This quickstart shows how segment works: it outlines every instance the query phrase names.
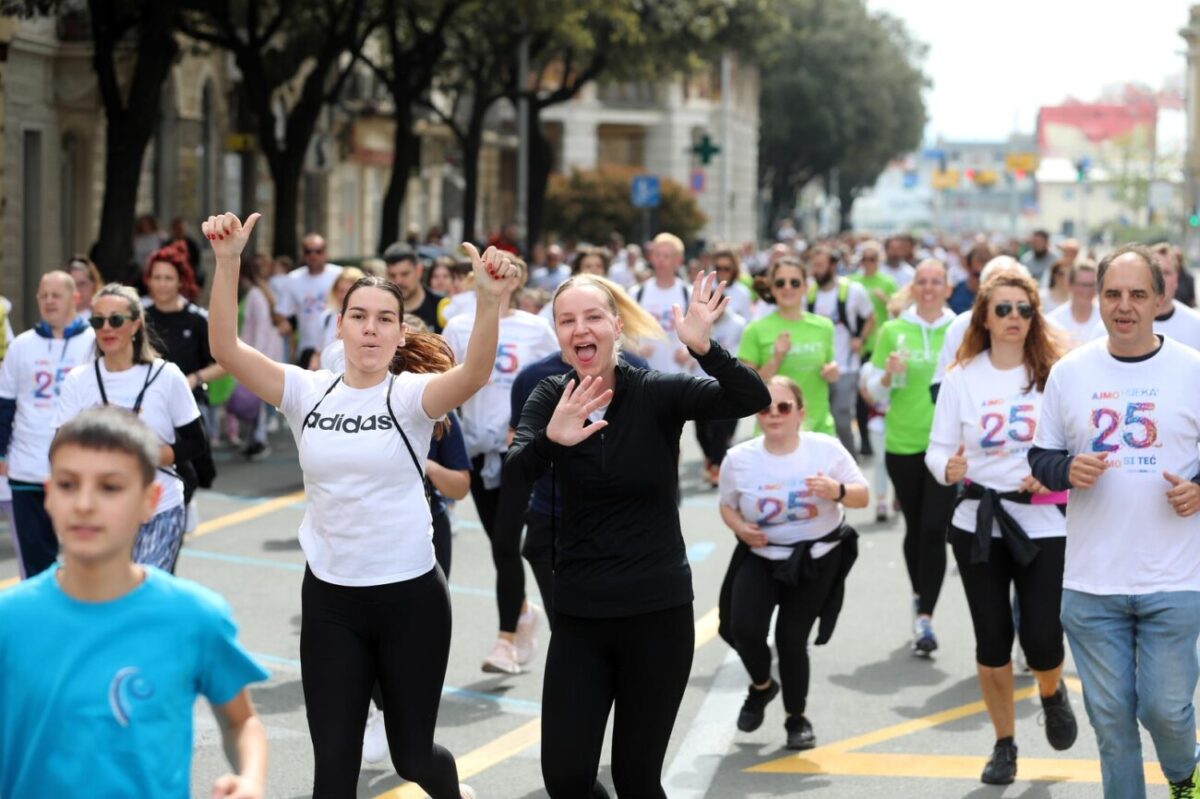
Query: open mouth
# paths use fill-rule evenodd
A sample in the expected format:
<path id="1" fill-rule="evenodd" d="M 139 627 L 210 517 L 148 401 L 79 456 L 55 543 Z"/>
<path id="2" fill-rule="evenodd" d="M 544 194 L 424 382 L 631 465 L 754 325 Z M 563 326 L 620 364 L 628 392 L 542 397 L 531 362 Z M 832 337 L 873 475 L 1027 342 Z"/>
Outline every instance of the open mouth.
<path id="1" fill-rule="evenodd" d="M 1126 332 L 1130 330 L 1134 327 L 1134 321 L 1131 319 L 1114 319 L 1113 323 L 1115 328 L 1123 332 Z"/>
<path id="2" fill-rule="evenodd" d="M 593 342 L 588 344 L 576 345 L 574 349 L 577 360 L 580 365 L 588 365 L 595 361 L 598 353 L 597 347 Z"/>

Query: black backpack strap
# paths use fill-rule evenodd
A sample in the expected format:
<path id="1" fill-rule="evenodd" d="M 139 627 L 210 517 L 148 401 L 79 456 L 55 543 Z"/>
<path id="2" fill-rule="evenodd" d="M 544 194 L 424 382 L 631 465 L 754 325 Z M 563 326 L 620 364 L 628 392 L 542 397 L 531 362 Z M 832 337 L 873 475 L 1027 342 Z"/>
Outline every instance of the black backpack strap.
<path id="1" fill-rule="evenodd" d="M 401 437 L 409 453 L 415 468 L 424 486 L 427 501 L 432 502 L 431 487 L 413 447 L 403 428 L 395 415 L 390 401 L 395 375 L 391 375 L 386 396 L 386 406 L 390 417 Z"/>
<path id="2" fill-rule="evenodd" d="M 640 305 L 642 298 L 644 294 L 644 290 L 645 284 L 643 283 L 638 285 L 634 292 L 634 298 L 636 302 Z"/>
<path id="3" fill-rule="evenodd" d="M 305 416 L 301 428 L 301 436 L 306 428 L 308 419 L 314 414 L 319 406 L 323 402 L 342 380 L 343 375 L 338 375 L 334 382 L 333 382 L 309 412 Z"/>
<path id="4" fill-rule="evenodd" d="M 101 399 L 103 405 L 108 405 L 108 399 L 101 375 L 100 368 L 100 360 L 98 357 L 94 362 L 94 368 L 96 381 Z"/>

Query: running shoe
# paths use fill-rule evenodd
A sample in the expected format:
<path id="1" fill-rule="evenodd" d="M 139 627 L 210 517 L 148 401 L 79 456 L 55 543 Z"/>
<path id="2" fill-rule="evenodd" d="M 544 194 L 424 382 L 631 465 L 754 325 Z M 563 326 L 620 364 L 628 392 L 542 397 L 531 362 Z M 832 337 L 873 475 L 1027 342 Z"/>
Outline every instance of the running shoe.
<path id="1" fill-rule="evenodd" d="M 1017 772 L 1017 746 L 1009 739 L 1005 741 L 997 741 L 992 754 L 981 775 L 981 783 L 993 785 L 1006 785 L 1014 782 Z"/>
<path id="2" fill-rule="evenodd" d="M 914 625 L 914 636 L 913 647 L 915 655 L 927 657 L 938 648 L 938 642 L 932 628 L 931 618 L 926 617 L 918 617 Z"/>
<path id="3" fill-rule="evenodd" d="M 459 784 L 460 795 L 461 799 L 476 799 L 476 792 L 470 786 L 463 784 Z"/>
<path id="4" fill-rule="evenodd" d="M 815 735 L 811 724 L 805 716 L 789 716 L 785 722 L 785 728 L 787 735 L 786 748 L 790 750 L 805 750 L 814 748 L 816 744 Z"/>
<path id="5" fill-rule="evenodd" d="M 268 445 L 259 441 L 251 441 L 241 451 L 241 455 L 249 461 L 259 461 L 270 455 L 271 451 Z"/>
<path id="6" fill-rule="evenodd" d="M 780 690 L 780 684 L 772 679 L 768 688 L 760 690 L 751 685 L 746 699 L 739 713 L 737 724 L 738 729 L 744 732 L 752 732 L 758 729 L 764 721 L 766 707 L 778 694 Z"/>
<path id="7" fill-rule="evenodd" d="M 1200 799 L 1200 767 L 1198 767 L 1189 778 L 1181 782 L 1170 784 L 1170 799 Z"/>
<path id="8" fill-rule="evenodd" d="M 502 638 L 498 638 L 489 654 L 483 661 L 482 668 L 483 672 L 516 675 L 521 673 L 521 668 L 517 656 L 517 651 L 514 644 Z"/>
<path id="9" fill-rule="evenodd" d="M 1062 751 L 1069 749 L 1075 742 L 1079 730 L 1064 681 L 1061 680 L 1054 696 L 1041 698 L 1047 740 L 1055 750 Z"/>
<path id="10" fill-rule="evenodd" d="M 536 652 L 537 646 L 536 634 L 543 612 L 541 608 L 532 602 L 527 602 L 526 610 L 520 615 L 514 637 L 514 643 L 516 650 L 516 660 L 519 665 L 523 665 L 529 662 Z"/>
<path id="11" fill-rule="evenodd" d="M 366 762 L 372 764 L 384 762 L 389 758 L 389 751 L 383 713 L 372 702 L 369 711 L 363 742 L 362 759 Z"/>
<path id="12" fill-rule="evenodd" d="M 888 507 L 886 502 L 882 501 L 876 503 L 875 520 L 878 523 L 882 523 L 888 521 Z"/>

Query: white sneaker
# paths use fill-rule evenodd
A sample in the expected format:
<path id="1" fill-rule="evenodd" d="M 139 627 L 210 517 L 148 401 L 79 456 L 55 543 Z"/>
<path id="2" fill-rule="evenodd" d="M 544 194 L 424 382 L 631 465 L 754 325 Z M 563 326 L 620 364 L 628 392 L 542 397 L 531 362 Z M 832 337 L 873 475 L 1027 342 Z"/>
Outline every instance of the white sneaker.
<path id="1" fill-rule="evenodd" d="M 469 786 L 464 784 L 460 784 L 459 787 L 461 799 L 476 799 L 476 792 Z"/>
<path id="2" fill-rule="evenodd" d="M 483 661 L 482 668 L 484 672 L 516 675 L 521 673 L 521 668 L 517 656 L 517 651 L 514 644 L 502 638 L 498 638 L 489 654 Z"/>
<path id="3" fill-rule="evenodd" d="M 364 734 L 362 758 L 365 762 L 373 764 L 384 762 L 389 758 L 389 751 L 384 720 L 383 712 L 375 707 L 372 701 Z"/>
<path id="4" fill-rule="evenodd" d="M 537 643 L 536 633 L 543 613 L 541 608 L 532 602 L 527 602 L 527 610 L 520 615 L 514 638 L 514 642 L 516 649 L 516 661 L 521 665 L 528 663 L 536 653 Z"/>

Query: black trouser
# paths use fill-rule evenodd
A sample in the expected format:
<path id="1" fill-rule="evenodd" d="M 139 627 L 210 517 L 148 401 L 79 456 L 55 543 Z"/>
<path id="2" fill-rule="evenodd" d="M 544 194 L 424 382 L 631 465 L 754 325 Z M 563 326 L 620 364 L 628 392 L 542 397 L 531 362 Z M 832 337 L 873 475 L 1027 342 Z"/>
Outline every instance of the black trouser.
<path id="1" fill-rule="evenodd" d="M 432 517 L 432 526 L 433 532 L 432 541 L 435 553 L 435 558 L 448 582 L 450 576 L 452 556 L 452 529 L 449 514 L 443 511 Z"/>
<path id="2" fill-rule="evenodd" d="M 856 418 L 861 445 L 859 450 L 862 455 L 874 454 L 871 448 L 868 427 L 870 419 L 870 407 L 859 390 L 856 401 Z M 871 354 L 864 351 L 861 358 L 861 363 L 866 364 L 871 361 Z"/>
<path id="3" fill-rule="evenodd" d="M 815 578 L 799 586 L 788 586 L 771 576 L 778 562 L 750 554 L 744 559 L 734 579 L 731 604 L 732 630 L 739 655 L 754 684 L 761 685 L 770 680 L 772 655 L 767 640 L 771 619 L 777 605 L 779 610 L 775 633 L 784 706 L 788 716 L 804 715 L 810 679 L 808 640 L 821 608 L 838 574 L 842 548 L 838 546 L 813 562 L 816 568 Z"/>
<path id="4" fill-rule="evenodd" d="M 1050 671 L 1062 664 L 1065 656 L 1063 631 L 1060 616 L 1066 538 L 1062 537 L 1036 539 L 1039 552 L 1030 564 L 1023 567 L 1014 560 L 1007 547 L 1000 539 L 992 539 L 988 562 L 976 565 L 970 561 L 974 534 L 952 526 L 949 540 L 960 572 L 970 611 L 976 639 L 976 660 L 981 665 L 993 668 L 1003 667 L 1010 662 L 1015 627 L 1009 593 L 1014 583 L 1020 612 L 1019 635 L 1029 668 L 1036 671 Z"/>
<path id="5" fill-rule="evenodd" d="M 705 458 L 709 462 L 719 466 L 722 462 L 728 449 L 730 448 L 739 419 L 723 420 L 696 420 L 695 425 L 696 437 Z"/>
<path id="6" fill-rule="evenodd" d="M 888 452 L 885 456 L 886 469 L 891 480 L 905 520 L 904 555 L 913 592 L 918 598 L 918 614 L 933 615 L 943 583 L 946 569 L 946 536 L 957 488 L 939 484 L 929 472 L 924 461 L 924 453 L 899 455 Z"/>
<path id="7" fill-rule="evenodd" d="M 520 554 L 520 525 L 502 524 L 497 517 L 501 502 L 501 488 L 489 489 L 484 487 L 480 473 L 485 456 L 477 455 L 472 460 L 470 491 L 483 527 L 491 543 L 492 555 L 497 574 L 496 587 L 500 632 L 515 633 L 525 597 L 524 570 Z M 528 493 L 526 493 L 521 509 L 528 503 Z"/>
<path id="8" fill-rule="evenodd" d="M 16 528 L 15 537 L 19 550 L 21 573 L 24 578 L 30 578 L 51 567 L 56 561 L 59 547 L 52 522 L 44 507 L 45 493 L 43 484 L 9 480 L 12 491 L 13 516 Z"/>
<path id="9" fill-rule="evenodd" d="M 631 617 L 594 619 L 558 614 L 548 650 L 543 691 L 541 764 L 546 789 L 552 799 L 586 799 L 593 793 L 609 711 L 615 706 L 612 751 L 612 775 L 617 795 L 625 799 L 665 799 L 660 775 L 672 729 L 690 674 L 695 637 L 692 603 Z"/>
<path id="10" fill-rule="evenodd" d="M 553 631 L 554 622 L 554 601 L 553 597 L 554 585 L 554 554 L 553 525 L 551 516 L 530 509 L 525 513 L 526 531 L 522 554 L 531 567 L 540 592 L 547 622 Z"/>
<path id="11" fill-rule="evenodd" d="M 439 567 L 424 575 L 404 582 L 368 587 L 345 587 L 323 582 L 306 569 L 302 590 L 301 660 L 304 697 L 315 760 L 314 799 L 353 797 L 357 789 L 364 731 L 372 688 L 377 680 L 382 691 L 385 727 L 393 764 L 401 778 L 416 783 L 434 799 L 459 799 L 458 773 L 451 753 L 434 743 L 434 732 L 449 653 L 451 630 L 449 590 Z"/>

